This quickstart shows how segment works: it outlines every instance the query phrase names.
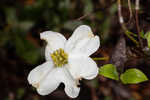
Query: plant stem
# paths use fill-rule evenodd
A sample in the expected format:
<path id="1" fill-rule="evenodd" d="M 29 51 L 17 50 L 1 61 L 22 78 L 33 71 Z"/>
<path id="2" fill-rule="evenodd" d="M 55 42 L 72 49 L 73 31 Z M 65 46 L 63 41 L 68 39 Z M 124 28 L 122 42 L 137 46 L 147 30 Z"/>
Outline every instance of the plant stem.
<path id="1" fill-rule="evenodd" d="M 132 1 L 128 0 L 128 5 L 129 9 L 130 15 L 129 23 L 131 20 L 133 15 L 132 14 L 131 2 Z"/>
<path id="2" fill-rule="evenodd" d="M 135 3 L 135 7 L 136 13 L 135 18 L 136 22 L 136 26 L 138 33 L 138 40 L 139 38 L 140 47 L 143 48 L 143 44 L 142 40 L 140 36 L 140 30 L 138 17 L 139 5 L 140 0 L 136 0 Z"/>
<path id="3" fill-rule="evenodd" d="M 93 57 L 95 58 L 91 58 L 96 61 L 101 60 L 108 60 L 110 58 L 108 57 Z"/>
<path id="4" fill-rule="evenodd" d="M 124 22 L 124 21 L 121 10 L 121 0 L 117 0 L 118 6 L 118 15 L 120 24 L 126 36 L 130 39 L 135 43 L 138 48 L 139 46 L 139 42 L 135 39 L 133 39 L 135 38 L 130 35 L 128 30 Z"/>

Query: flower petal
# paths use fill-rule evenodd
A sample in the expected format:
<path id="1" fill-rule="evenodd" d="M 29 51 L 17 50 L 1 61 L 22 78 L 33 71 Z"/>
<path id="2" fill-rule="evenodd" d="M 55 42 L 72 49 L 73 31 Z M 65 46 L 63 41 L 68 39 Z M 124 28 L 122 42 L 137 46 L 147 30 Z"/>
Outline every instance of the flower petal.
<path id="1" fill-rule="evenodd" d="M 69 70 L 72 75 L 75 79 L 79 79 L 83 78 L 86 79 L 90 79 L 88 80 L 95 78 L 97 76 L 98 72 L 98 68 L 96 62 L 95 64 L 95 60 L 94 62 L 90 57 L 79 57 L 81 56 L 75 57 L 76 56 L 72 57 L 74 56 L 70 57 L 69 62 L 70 67 L 68 67 Z"/>
<path id="2" fill-rule="evenodd" d="M 74 53 L 79 52 L 82 54 L 83 53 L 88 56 L 89 56 L 95 52 L 99 48 L 100 44 L 99 38 L 98 36 L 94 36 L 90 27 L 85 25 L 81 25 L 83 26 L 79 26 L 74 32 L 67 42 L 65 46 L 65 51 L 69 53 L 74 52 Z"/>
<path id="3" fill-rule="evenodd" d="M 66 78 L 65 76 L 63 82 L 65 85 L 65 92 L 69 97 L 74 98 L 75 98 L 79 95 L 80 89 L 77 85 L 79 84 L 77 82 L 80 80 L 75 80 L 70 73 L 67 68 L 62 69 L 64 70 Z M 68 66 L 67 65 L 67 67 L 68 67 Z"/>
<path id="4" fill-rule="evenodd" d="M 41 95 L 47 95 L 54 91 L 59 85 L 61 82 L 62 81 L 58 79 L 58 75 L 59 76 L 62 74 L 57 72 L 60 71 L 55 68 L 53 69 L 52 70 L 43 81 L 42 80 L 39 86 L 39 88 L 37 88 L 38 93 Z"/>
<path id="5" fill-rule="evenodd" d="M 65 85 L 65 91 L 67 95 L 73 98 L 77 97 L 79 93 L 80 89 L 80 88 L 77 87 L 76 82 L 71 76 L 69 72 L 65 67 L 61 67 L 63 68 L 54 68 L 44 80 L 44 82 L 43 80 L 40 84 L 40 87 L 37 89 L 38 93 L 42 95 L 46 95 L 50 93 L 56 89 L 59 85 L 62 81 Z"/>
<path id="6" fill-rule="evenodd" d="M 46 61 L 52 61 L 51 54 L 53 53 L 53 49 L 52 51 L 51 48 L 48 44 L 45 48 L 45 57 Z"/>
<path id="7" fill-rule="evenodd" d="M 78 27 L 77 27 L 70 38 L 68 40 L 65 46 L 65 47 L 67 50 L 66 51 L 68 52 L 72 51 L 72 50 L 77 42 L 82 39 L 89 36 L 92 36 L 93 34 L 90 27 L 86 25 L 82 25 Z"/>
<path id="8" fill-rule="evenodd" d="M 45 52 L 46 60 L 49 60 L 50 58 L 50 53 L 51 53 L 56 50 L 60 48 L 64 48 L 64 46 L 66 42 L 66 38 L 61 34 L 56 32 L 50 31 L 46 31 L 42 33 L 41 32 L 40 37 L 41 39 L 46 40 L 48 44 L 47 45 L 45 49 Z"/>
<path id="9" fill-rule="evenodd" d="M 72 98 L 76 98 L 79 94 L 80 90 L 80 88 L 74 85 L 66 84 L 65 85 L 65 92 L 68 96 Z"/>
<path id="10" fill-rule="evenodd" d="M 29 84 L 35 85 L 39 84 L 39 82 L 43 80 L 44 76 L 45 78 L 46 76 L 49 72 L 50 71 L 51 71 L 53 67 L 53 63 L 50 61 L 48 61 L 38 66 L 32 70 L 31 71 L 29 74 L 27 79 L 28 79 Z"/>
<path id="11" fill-rule="evenodd" d="M 92 38 L 85 38 L 82 40 L 81 40 L 77 43 L 76 44 L 75 48 L 73 49 L 71 53 L 77 54 L 78 53 L 82 55 L 90 56 L 92 54 L 97 51 L 100 45 L 99 37 L 97 36 L 96 36 Z"/>

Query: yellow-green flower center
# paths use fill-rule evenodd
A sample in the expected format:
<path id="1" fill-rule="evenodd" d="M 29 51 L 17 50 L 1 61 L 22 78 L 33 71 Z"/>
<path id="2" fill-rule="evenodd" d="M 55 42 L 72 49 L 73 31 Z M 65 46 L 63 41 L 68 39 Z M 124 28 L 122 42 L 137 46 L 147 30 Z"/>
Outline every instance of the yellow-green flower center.
<path id="1" fill-rule="evenodd" d="M 68 55 L 69 54 L 65 53 L 65 51 L 61 48 L 55 51 L 51 54 L 51 57 L 56 67 L 61 67 L 66 64 L 68 63 Z"/>

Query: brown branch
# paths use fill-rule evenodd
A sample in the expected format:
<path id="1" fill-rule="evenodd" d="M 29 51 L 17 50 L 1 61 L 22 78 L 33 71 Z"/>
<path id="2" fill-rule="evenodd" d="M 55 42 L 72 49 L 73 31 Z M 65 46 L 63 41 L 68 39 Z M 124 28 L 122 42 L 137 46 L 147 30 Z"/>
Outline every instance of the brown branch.
<path id="1" fill-rule="evenodd" d="M 92 14 L 93 13 L 88 13 L 76 19 L 77 20 L 79 21 Z"/>
<path id="2" fill-rule="evenodd" d="M 121 25 L 121 26 L 124 31 L 127 30 L 126 25 L 125 27 L 124 20 L 122 15 L 121 6 L 121 2 L 122 1 L 118 0 L 118 13 L 119 21 Z"/>
<path id="3" fill-rule="evenodd" d="M 137 46 L 138 48 L 139 46 L 138 40 L 137 42 L 129 33 L 128 35 L 129 31 L 126 26 L 124 22 L 123 15 L 122 17 L 121 4 L 121 0 L 117 0 L 118 6 L 118 15 L 120 24 L 126 36 L 134 42 Z"/>
<path id="4" fill-rule="evenodd" d="M 136 13 L 135 17 L 136 21 L 136 26 L 138 33 L 138 37 L 141 49 L 142 47 L 143 49 L 143 44 L 142 40 L 140 36 L 140 31 L 141 33 L 140 29 L 139 22 L 138 18 L 139 20 L 138 16 L 139 6 L 139 2 L 141 1 L 137 0 L 135 2 L 135 9 Z"/>
<path id="5" fill-rule="evenodd" d="M 130 18 L 128 22 L 130 22 L 132 18 L 133 14 L 132 13 L 131 2 L 132 1 L 128 0 L 128 6 L 130 14 Z"/>

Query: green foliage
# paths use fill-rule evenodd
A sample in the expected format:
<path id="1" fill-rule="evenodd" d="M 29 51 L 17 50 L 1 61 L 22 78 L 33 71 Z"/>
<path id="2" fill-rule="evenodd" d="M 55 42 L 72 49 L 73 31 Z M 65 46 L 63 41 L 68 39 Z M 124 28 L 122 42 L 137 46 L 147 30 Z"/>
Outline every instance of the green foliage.
<path id="1" fill-rule="evenodd" d="M 96 14 L 98 18 L 99 19 L 103 20 L 101 26 L 100 24 L 100 29 L 103 42 L 102 40 L 101 43 L 105 42 L 109 37 L 110 36 L 109 32 L 110 33 L 111 22 L 114 14 L 117 12 L 117 4 L 114 3 L 113 6 L 112 4 L 109 10 L 109 16 L 106 17 L 104 13 L 102 12 L 104 11 L 100 12 L 99 12 Z"/>
<path id="2" fill-rule="evenodd" d="M 115 80 L 119 80 L 118 73 L 115 66 L 111 64 L 105 64 L 107 65 L 102 65 L 104 66 L 100 67 L 99 71 L 99 74 L 105 77 Z"/>
<path id="3" fill-rule="evenodd" d="M 112 97 L 110 96 L 106 96 L 105 95 L 104 100 L 112 100 Z"/>
<path id="4" fill-rule="evenodd" d="M 126 34 L 133 35 L 131 36 L 137 37 L 137 34 L 134 33 L 129 31 L 126 31 Z"/>
<path id="5" fill-rule="evenodd" d="M 135 84 L 143 82 L 148 80 L 147 76 L 141 71 L 139 69 L 133 68 L 131 69 L 129 69 L 125 71 L 125 72 L 120 75 L 120 79 L 123 84 Z M 101 75 L 107 78 L 109 78 L 115 80 L 119 80 L 118 72 L 117 71 L 116 67 L 112 64 L 105 64 L 107 65 L 102 65 L 104 66 L 100 67 L 99 71 L 99 75 Z"/>
<path id="6" fill-rule="evenodd" d="M 23 58 L 23 59 L 29 63 L 35 64 L 39 59 L 40 55 L 40 50 L 41 49 L 37 48 L 27 40 L 24 38 L 19 36 L 15 36 L 15 46 L 17 47 L 16 50 L 17 55 L 18 55 Z"/>
<path id="7" fill-rule="evenodd" d="M 84 12 L 85 14 L 89 13 L 93 11 L 93 6 L 91 0 L 86 0 L 84 1 L 85 5 Z"/>
<path id="8" fill-rule="evenodd" d="M 17 90 L 17 99 L 20 100 L 21 100 L 21 99 L 23 96 L 25 92 L 24 88 L 20 88 L 18 89 Z"/>
<path id="9" fill-rule="evenodd" d="M 41 53 L 40 44 L 38 43 L 34 43 L 40 40 L 39 35 L 39 33 L 43 30 L 47 30 L 60 31 L 60 29 L 65 28 L 64 25 L 68 20 L 68 12 L 70 5 L 70 0 L 39 0 L 31 2 L 31 4 L 25 4 L 21 6 L 19 2 L 12 6 L 7 7 L 7 6 L 3 8 L 4 12 L 4 16 L 2 13 L 2 16 L 6 17 L 4 21 L 4 19 L 0 19 L 5 24 L 2 24 L 4 28 L 3 27 L 0 31 L 1 35 L 0 40 L 0 47 L 5 47 L 8 49 L 10 49 L 10 47 L 8 47 L 8 44 L 11 44 L 12 48 L 14 48 L 14 52 L 18 55 L 17 56 L 25 60 L 25 62 L 27 62 L 31 64 L 36 64 L 37 62 L 40 58 Z M 28 35 L 30 34 L 29 38 L 27 40 L 27 35 Z M 75 22 L 75 28 L 77 26 Z M 72 25 L 70 25 L 71 28 L 74 24 Z M 37 41 L 32 41 L 32 40 L 36 40 Z M 72 30 L 74 29 L 70 29 L 68 30 Z M 35 45 L 35 44 L 36 44 L 36 48 Z M 42 54 L 44 53 L 43 51 Z"/>
<path id="10" fill-rule="evenodd" d="M 31 39 L 36 40 L 36 42 L 40 40 L 39 35 L 40 32 L 48 30 L 59 31 L 59 32 L 68 33 L 75 29 L 78 26 L 82 24 L 86 24 L 91 26 L 92 30 L 96 30 L 98 34 L 102 34 L 102 32 L 104 36 L 102 36 L 102 37 L 104 41 L 106 32 L 108 37 L 111 23 L 111 19 L 114 13 L 115 14 L 117 10 L 117 6 L 118 5 L 114 4 L 108 9 L 106 11 L 108 10 L 110 16 L 106 15 L 105 11 L 97 10 L 95 13 L 95 5 L 93 1 L 89 0 L 81 1 L 59 0 L 28 0 L 31 2 L 17 2 L 12 4 L 12 6 L 7 6 L 7 3 L 2 6 L 3 13 L 1 15 L 0 20 L 2 23 L 2 28 L 0 31 L 1 35 L 0 40 L 0 47 L 6 47 L 8 50 L 9 48 L 7 44 L 11 43 L 11 47 L 12 45 L 15 50 L 14 52 L 21 58 L 32 64 L 36 63 L 40 57 L 40 48 L 34 47 L 34 43 L 33 43 L 27 39 L 27 35 L 31 35 Z M 83 16 L 87 14 L 89 14 L 90 15 L 86 17 L 79 21 L 78 18 Z M 41 46 L 39 43 L 35 43 L 37 44 Z M 82 4 L 79 6 L 80 2 Z M 5 19 L 1 18 L 5 17 Z M 99 9 L 101 8 L 100 6 Z"/>
<path id="11" fill-rule="evenodd" d="M 126 70 L 123 74 L 121 74 L 120 78 L 123 84 L 135 84 L 143 82 L 148 80 L 148 79 L 145 74 L 138 69 L 133 68 L 131 69 Z"/>
<path id="12" fill-rule="evenodd" d="M 147 39 L 148 48 L 150 48 L 150 31 L 148 31 L 145 35 L 144 37 Z"/>
<path id="13" fill-rule="evenodd" d="M 69 30 L 73 30 L 80 25 L 84 24 L 83 23 L 82 21 L 66 21 L 65 25 L 64 23 L 64 28 L 65 28 Z"/>
<path id="14" fill-rule="evenodd" d="M 143 38 L 145 38 L 143 29 L 140 33 L 141 38 L 145 39 Z"/>

